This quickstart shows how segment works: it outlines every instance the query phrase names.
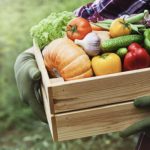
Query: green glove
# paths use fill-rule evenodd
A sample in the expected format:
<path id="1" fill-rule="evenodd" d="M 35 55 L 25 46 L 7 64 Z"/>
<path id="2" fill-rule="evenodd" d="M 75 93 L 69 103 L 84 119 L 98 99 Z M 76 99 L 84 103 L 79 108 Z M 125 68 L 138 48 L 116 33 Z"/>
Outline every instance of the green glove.
<path id="1" fill-rule="evenodd" d="M 34 54 L 30 52 L 32 51 L 32 48 L 25 52 L 21 53 L 17 58 L 14 66 L 15 76 L 19 92 L 21 99 L 22 100 L 31 107 L 34 113 L 38 116 L 41 121 L 46 122 L 46 117 L 43 105 L 43 101 L 41 95 L 40 87 L 40 83 L 41 75 L 36 63 Z"/>
<path id="2" fill-rule="evenodd" d="M 130 126 L 126 129 L 125 130 L 120 132 L 120 136 L 123 137 L 127 137 L 134 134 L 141 132 L 146 132 L 149 136 L 150 134 L 150 117 L 146 118 L 145 119 L 138 122 Z M 138 98 L 134 101 L 134 105 L 139 108 L 150 108 L 150 96 L 143 96 L 145 97 Z"/>

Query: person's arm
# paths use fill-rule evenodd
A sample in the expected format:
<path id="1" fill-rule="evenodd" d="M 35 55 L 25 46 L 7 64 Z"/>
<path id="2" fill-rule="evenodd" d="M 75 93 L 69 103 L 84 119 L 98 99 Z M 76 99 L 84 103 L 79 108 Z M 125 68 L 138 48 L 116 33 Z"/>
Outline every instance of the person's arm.
<path id="1" fill-rule="evenodd" d="M 136 148 L 136 150 L 149 150 L 150 146 L 150 136 L 148 135 L 144 132 L 142 133 L 141 134 L 138 141 Z"/>
<path id="2" fill-rule="evenodd" d="M 95 0 L 94 2 L 87 5 L 83 6 L 79 8 L 75 11 L 75 15 L 81 17 L 88 19 L 89 21 L 96 22 L 100 20 L 107 19 L 114 19 L 123 15 L 130 15 L 136 13 L 143 12 L 144 10 L 149 8 L 150 2 L 147 0 L 124 0 L 126 1 L 120 0 Z"/>
<path id="3" fill-rule="evenodd" d="M 121 137 L 127 137 L 131 135 L 136 134 L 141 132 L 145 132 L 150 135 L 150 117 L 148 117 L 130 126 L 126 129 L 125 130 L 120 132 Z M 150 96 L 146 96 L 138 98 L 134 101 L 135 108 L 136 107 L 140 109 L 150 109 Z"/>
<path id="4" fill-rule="evenodd" d="M 32 108 L 33 111 L 41 121 L 46 122 L 47 122 L 45 113 L 43 105 L 43 102 L 40 89 L 41 75 L 36 63 L 34 54 L 33 49 L 34 48 L 30 48 L 20 54 L 17 58 L 14 67 L 15 76 L 17 84 L 17 85 L 21 100 Z"/>
<path id="5" fill-rule="evenodd" d="M 150 148 L 150 116 L 130 126 L 124 130 L 120 132 L 120 136 L 124 138 L 129 136 L 132 135 L 139 133 L 141 133 L 136 147 L 136 150 L 149 150 Z M 140 109 L 150 109 L 150 96 L 146 96 L 138 98 L 134 101 L 135 108 L 136 107 Z"/>

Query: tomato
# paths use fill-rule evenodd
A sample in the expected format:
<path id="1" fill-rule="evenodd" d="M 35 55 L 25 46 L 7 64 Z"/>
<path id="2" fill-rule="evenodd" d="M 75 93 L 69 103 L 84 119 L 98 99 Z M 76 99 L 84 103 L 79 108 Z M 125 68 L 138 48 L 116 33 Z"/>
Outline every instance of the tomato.
<path id="1" fill-rule="evenodd" d="M 95 74 L 97 76 L 108 74 L 114 73 L 121 72 L 121 70 L 122 66 L 120 57 L 117 54 L 113 53 L 104 53 L 104 54 L 97 56 L 93 57 L 92 60 L 92 67 Z"/>
<path id="2" fill-rule="evenodd" d="M 118 19 L 115 19 L 112 23 L 110 27 L 110 31 L 109 29 L 111 37 L 117 37 L 125 35 L 129 35 L 131 32 L 131 28 L 130 24 L 127 23 L 123 20 L 125 19 L 120 18 L 116 18 Z"/>
<path id="3" fill-rule="evenodd" d="M 67 37 L 72 40 L 75 41 L 73 40 L 78 39 L 80 40 L 84 38 L 89 32 L 92 32 L 92 29 L 90 23 L 85 19 L 80 17 L 76 17 L 78 18 L 75 18 L 68 23 L 67 28 Z"/>

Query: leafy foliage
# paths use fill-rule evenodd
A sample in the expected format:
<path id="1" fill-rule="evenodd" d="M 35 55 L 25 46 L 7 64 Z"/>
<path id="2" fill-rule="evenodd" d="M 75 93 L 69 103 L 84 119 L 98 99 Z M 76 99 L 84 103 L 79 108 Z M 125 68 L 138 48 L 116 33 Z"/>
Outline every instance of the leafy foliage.
<path id="1" fill-rule="evenodd" d="M 62 11 L 64 12 L 56 13 L 51 13 L 48 17 L 43 19 L 40 23 L 36 25 L 31 28 L 31 36 L 35 39 L 36 39 L 38 43 L 40 48 L 42 48 L 48 44 L 50 42 L 58 38 L 60 38 L 64 36 L 66 32 L 66 26 L 70 20 L 74 18 L 75 17 L 73 13 L 72 12 Z"/>
<path id="2" fill-rule="evenodd" d="M 136 142 L 136 138 L 132 137 L 125 140 L 121 139 L 118 134 L 110 134 L 88 138 L 58 143 L 58 142 L 53 143 L 52 139 L 50 137 L 49 130 L 47 126 L 39 122 L 37 122 L 35 117 L 32 112 L 28 106 L 24 105 L 20 100 L 14 76 L 13 66 L 16 58 L 19 53 L 32 46 L 32 40 L 29 32 L 31 27 L 36 24 L 42 19 L 48 16 L 51 12 L 72 11 L 76 8 L 91 1 L 92 0 L 74 0 L 70 1 L 66 0 L 34 0 L 30 1 L 20 0 L 4 0 L 0 2 L 0 35 L 1 33 L 0 40 L 0 96 L 0 138 L 0 150 L 24 150 L 28 149 L 33 150 L 44 150 L 48 149 L 59 150 L 107 150 L 127 150 L 125 149 L 132 150 Z"/>

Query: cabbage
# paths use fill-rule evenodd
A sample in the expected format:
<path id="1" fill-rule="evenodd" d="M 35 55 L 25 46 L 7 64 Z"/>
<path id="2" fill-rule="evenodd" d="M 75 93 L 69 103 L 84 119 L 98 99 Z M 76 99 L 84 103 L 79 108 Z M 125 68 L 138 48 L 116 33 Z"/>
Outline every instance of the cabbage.
<path id="1" fill-rule="evenodd" d="M 39 46 L 41 49 L 47 45 L 50 42 L 58 38 L 60 38 L 64 36 L 66 31 L 66 26 L 70 20 L 74 18 L 75 17 L 73 13 L 71 12 L 63 11 L 65 12 L 57 13 L 52 13 L 46 18 L 41 21 L 36 25 L 31 28 L 30 32 L 33 39 L 34 39 L 38 42 Z"/>

